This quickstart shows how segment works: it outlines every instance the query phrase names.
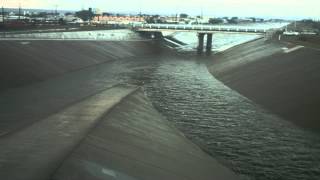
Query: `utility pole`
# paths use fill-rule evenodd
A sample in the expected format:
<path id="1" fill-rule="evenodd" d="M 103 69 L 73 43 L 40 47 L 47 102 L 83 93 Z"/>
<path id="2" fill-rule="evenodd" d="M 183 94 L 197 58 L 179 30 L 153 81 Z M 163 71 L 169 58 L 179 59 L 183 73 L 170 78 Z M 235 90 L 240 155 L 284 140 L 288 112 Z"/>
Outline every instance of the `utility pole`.
<path id="1" fill-rule="evenodd" d="M 2 12 L 1 10 L 2 18 L 2 23 L 5 24 L 4 11 L 4 7 L 2 5 Z"/>
<path id="2" fill-rule="evenodd" d="M 58 11 L 57 12 L 58 5 L 55 5 L 55 15 L 54 15 L 56 23 L 57 23 L 57 19 Z"/>
<path id="3" fill-rule="evenodd" d="M 175 20 L 177 24 L 178 22 L 178 6 L 176 6 L 176 11 Z"/>
<path id="4" fill-rule="evenodd" d="M 139 0 L 139 5 L 138 3 L 139 7 L 139 21 L 142 21 L 142 5 L 141 0 Z"/>
<path id="5" fill-rule="evenodd" d="M 18 18 L 20 22 L 21 10 L 21 3 L 19 3 L 19 11 Z"/>
<path id="6" fill-rule="evenodd" d="M 201 19 L 203 19 L 203 7 L 201 7 Z"/>

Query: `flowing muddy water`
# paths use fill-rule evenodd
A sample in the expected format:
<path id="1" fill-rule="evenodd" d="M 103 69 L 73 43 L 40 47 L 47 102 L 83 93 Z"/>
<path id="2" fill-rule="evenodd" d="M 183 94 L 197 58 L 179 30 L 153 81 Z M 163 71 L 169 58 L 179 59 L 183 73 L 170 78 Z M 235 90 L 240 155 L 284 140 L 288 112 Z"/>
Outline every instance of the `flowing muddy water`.
<path id="1" fill-rule="evenodd" d="M 158 57 L 154 59 L 148 59 L 137 61 L 130 61 L 128 66 L 135 70 L 128 75 L 134 78 L 130 80 L 143 85 L 146 93 L 156 107 L 168 120 L 173 122 L 186 136 L 196 143 L 200 144 L 203 148 L 215 158 L 233 170 L 245 179 L 320 179 L 320 136 L 304 130 L 266 111 L 253 102 L 244 97 L 226 86 L 211 75 L 208 71 L 205 64 L 198 59 L 174 57 Z"/>

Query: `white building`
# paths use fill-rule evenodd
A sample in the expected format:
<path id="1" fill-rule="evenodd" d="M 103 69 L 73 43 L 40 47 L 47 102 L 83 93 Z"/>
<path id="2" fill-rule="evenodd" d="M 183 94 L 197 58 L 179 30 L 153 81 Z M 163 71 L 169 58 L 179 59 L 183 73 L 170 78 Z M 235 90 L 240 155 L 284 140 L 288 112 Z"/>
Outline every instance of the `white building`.
<path id="1" fill-rule="evenodd" d="M 73 15 L 67 15 L 69 16 L 65 16 L 64 19 L 67 23 L 74 24 L 80 24 L 85 22 L 81 19 L 82 18 L 76 17 Z"/>

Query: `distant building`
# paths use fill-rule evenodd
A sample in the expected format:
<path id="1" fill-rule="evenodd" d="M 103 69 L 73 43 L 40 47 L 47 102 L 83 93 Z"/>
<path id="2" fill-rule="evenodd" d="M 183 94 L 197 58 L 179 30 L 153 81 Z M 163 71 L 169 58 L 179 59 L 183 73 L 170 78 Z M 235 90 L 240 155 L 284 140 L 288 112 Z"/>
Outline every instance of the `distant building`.
<path id="1" fill-rule="evenodd" d="M 73 15 L 68 15 L 63 18 L 63 19 L 66 23 L 71 24 L 80 24 L 84 22 L 81 18 L 77 17 L 76 17 Z"/>
<path id="2" fill-rule="evenodd" d="M 101 15 L 99 16 L 95 16 L 93 20 L 93 22 L 101 24 L 128 24 L 137 23 L 141 23 L 145 22 L 145 18 L 144 17 L 136 16 L 127 16 L 123 15 L 119 16 L 113 15 L 109 15 L 105 16 Z"/>
<path id="3" fill-rule="evenodd" d="M 300 34 L 299 32 L 291 31 L 286 31 L 282 33 L 285 35 L 292 36 L 296 36 Z"/>
<path id="4" fill-rule="evenodd" d="M 10 21 L 23 20 L 29 20 L 30 18 L 25 16 L 21 16 L 13 15 L 11 16 L 7 16 L 6 19 L 5 17 L 6 21 Z"/>
<path id="5" fill-rule="evenodd" d="M 210 19 L 210 17 L 202 17 L 198 16 L 192 19 L 190 19 L 189 24 L 208 24 Z"/>
<path id="6" fill-rule="evenodd" d="M 177 15 L 173 16 L 169 16 L 164 18 L 163 22 L 170 24 L 178 24 L 180 20 L 180 17 Z"/>
<path id="7" fill-rule="evenodd" d="M 255 21 L 254 19 L 250 18 L 239 18 L 238 20 L 237 18 L 237 23 L 251 23 Z"/>

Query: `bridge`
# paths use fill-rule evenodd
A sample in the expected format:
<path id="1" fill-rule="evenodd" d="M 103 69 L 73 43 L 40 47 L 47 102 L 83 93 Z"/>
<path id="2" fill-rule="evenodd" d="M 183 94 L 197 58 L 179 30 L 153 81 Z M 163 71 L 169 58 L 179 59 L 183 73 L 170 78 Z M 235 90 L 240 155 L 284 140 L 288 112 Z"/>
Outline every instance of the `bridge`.
<path id="1" fill-rule="evenodd" d="M 238 26 L 222 25 L 216 26 L 218 25 L 192 25 L 170 24 L 143 24 L 135 25 L 135 24 L 131 27 L 136 31 L 141 32 L 145 32 L 160 33 L 164 31 L 191 32 L 197 32 L 198 36 L 198 52 L 203 52 L 204 44 L 204 40 L 205 34 L 207 37 L 207 41 L 206 48 L 207 52 L 210 52 L 212 48 L 212 39 L 213 33 L 219 32 L 228 33 L 239 33 L 254 34 L 258 34 L 265 35 L 269 30 L 270 32 L 270 28 L 252 28 L 244 26 Z M 280 28 L 276 30 L 280 30 L 282 28 Z"/>

